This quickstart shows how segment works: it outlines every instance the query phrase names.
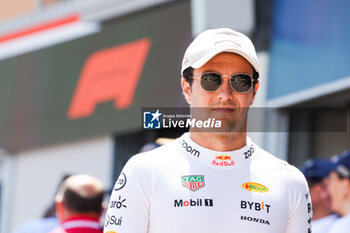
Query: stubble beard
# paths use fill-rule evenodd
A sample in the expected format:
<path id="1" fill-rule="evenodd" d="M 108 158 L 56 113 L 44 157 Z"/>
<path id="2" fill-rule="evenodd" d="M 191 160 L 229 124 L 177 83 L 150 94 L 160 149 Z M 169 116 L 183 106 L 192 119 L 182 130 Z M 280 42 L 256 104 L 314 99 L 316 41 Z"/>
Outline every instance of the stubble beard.
<path id="1" fill-rule="evenodd" d="M 221 128 L 197 128 L 191 130 L 193 131 L 201 131 L 221 133 L 237 133 L 246 132 L 247 126 L 247 122 L 248 112 L 249 108 L 234 109 L 232 112 L 221 112 L 217 111 L 212 108 L 192 108 L 191 111 L 192 120 L 193 118 L 204 121 L 209 119 L 213 119 L 221 121 Z"/>

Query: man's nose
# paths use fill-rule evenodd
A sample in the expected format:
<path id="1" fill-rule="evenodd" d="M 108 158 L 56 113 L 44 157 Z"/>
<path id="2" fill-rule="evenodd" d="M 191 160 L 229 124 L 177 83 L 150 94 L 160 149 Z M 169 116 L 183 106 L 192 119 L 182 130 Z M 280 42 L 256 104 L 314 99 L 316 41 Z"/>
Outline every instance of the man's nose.
<path id="1" fill-rule="evenodd" d="M 232 89 L 229 83 L 229 80 L 231 78 L 225 75 L 226 76 L 223 76 L 222 84 L 217 91 L 218 92 L 217 97 L 219 99 L 223 100 L 227 100 L 232 99 L 233 95 L 234 94 Z"/>

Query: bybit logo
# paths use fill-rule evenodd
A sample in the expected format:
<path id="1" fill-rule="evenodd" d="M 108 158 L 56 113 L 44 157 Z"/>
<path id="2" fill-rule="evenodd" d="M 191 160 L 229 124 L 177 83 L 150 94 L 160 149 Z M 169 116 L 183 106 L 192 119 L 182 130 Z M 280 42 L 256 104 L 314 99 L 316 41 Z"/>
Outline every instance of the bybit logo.
<path id="1" fill-rule="evenodd" d="M 267 204 L 263 202 L 253 202 L 242 200 L 241 201 L 241 209 L 248 209 L 258 211 L 266 211 L 268 214 L 270 211 L 271 205 Z"/>

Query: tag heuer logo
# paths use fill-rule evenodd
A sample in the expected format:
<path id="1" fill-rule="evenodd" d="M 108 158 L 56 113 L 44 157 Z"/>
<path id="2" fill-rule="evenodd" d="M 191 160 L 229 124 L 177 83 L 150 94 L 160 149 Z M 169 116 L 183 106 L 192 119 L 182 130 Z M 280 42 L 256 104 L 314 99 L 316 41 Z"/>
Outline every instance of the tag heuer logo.
<path id="1" fill-rule="evenodd" d="M 182 176 L 182 186 L 187 188 L 191 190 L 191 191 L 195 191 L 205 186 L 204 180 L 204 176 L 202 175 L 196 175 L 194 176 Z"/>

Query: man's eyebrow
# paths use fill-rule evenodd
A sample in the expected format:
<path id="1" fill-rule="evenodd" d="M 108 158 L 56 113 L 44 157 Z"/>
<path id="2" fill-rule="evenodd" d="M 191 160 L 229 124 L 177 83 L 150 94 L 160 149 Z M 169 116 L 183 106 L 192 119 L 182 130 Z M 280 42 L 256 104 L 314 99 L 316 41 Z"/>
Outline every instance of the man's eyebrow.
<path id="1" fill-rule="evenodd" d="M 226 75 L 227 74 L 222 74 L 221 72 L 210 70 L 212 69 L 209 69 L 202 71 L 201 74 L 208 73 L 214 73 L 222 75 Z M 235 72 L 228 75 L 230 76 L 236 74 L 243 74 L 250 75 L 252 76 L 253 74 L 251 75 L 250 72 Z"/>
<path id="2" fill-rule="evenodd" d="M 209 72 L 216 73 L 220 74 L 222 73 L 209 69 L 205 70 L 201 73 L 211 73 Z"/>

